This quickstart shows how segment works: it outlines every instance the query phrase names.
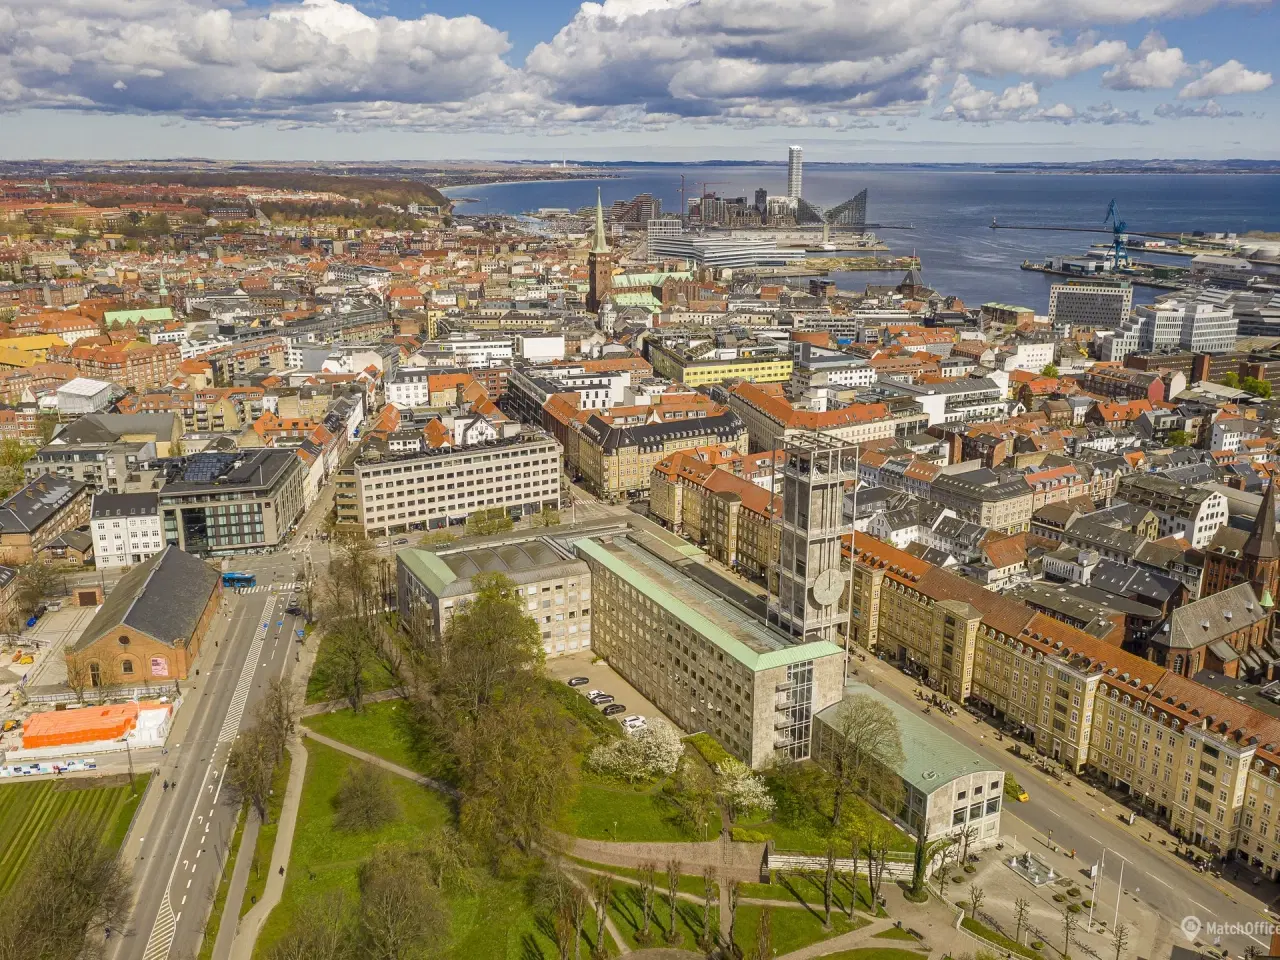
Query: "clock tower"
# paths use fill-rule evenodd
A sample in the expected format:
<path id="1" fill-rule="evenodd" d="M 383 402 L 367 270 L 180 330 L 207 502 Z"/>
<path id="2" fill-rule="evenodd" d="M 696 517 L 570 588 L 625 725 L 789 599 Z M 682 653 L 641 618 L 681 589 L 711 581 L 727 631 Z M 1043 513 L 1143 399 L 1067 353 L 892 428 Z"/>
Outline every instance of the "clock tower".
<path id="1" fill-rule="evenodd" d="M 598 187 L 594 235 L 592 246 L 588 255 L 588 285 L 587 308 L 590 313 L 599 313 L 600 307 L 610 296 L 612 283 L 612 256 L 607 243 L 601 197 Z"/>

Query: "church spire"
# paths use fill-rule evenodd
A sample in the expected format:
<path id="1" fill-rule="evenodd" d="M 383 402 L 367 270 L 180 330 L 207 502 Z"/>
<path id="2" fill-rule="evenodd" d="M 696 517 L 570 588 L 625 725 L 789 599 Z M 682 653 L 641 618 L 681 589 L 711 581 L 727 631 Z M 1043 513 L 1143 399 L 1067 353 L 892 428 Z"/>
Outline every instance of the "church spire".
<path id="1" fill-rule="evenodd" d="M 1273 479 L 1268 485 L 1252 530 L 1245 543 L 1243 550 L 1243 556 L 1251 560 L 1266 561 L 1280 559 L 1280 542 L 1277 538 L 1276 529 L 1276 483 Z"/>
<path id="2" fill-rule="evenodd" d="M 610 251 L 607 245 L 600 188 L 598 186 L 595 225 L 595 233 L 592 247 L 590 252 L 596 254 L 606 254 Z"/>

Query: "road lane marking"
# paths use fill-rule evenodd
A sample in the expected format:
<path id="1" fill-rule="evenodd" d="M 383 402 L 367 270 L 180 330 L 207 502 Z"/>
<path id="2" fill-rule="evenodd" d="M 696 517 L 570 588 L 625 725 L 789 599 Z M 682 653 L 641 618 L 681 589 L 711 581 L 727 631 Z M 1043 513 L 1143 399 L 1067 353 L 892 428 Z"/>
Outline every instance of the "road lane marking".
<path id="1" fill-rule="evenodd" d="M 166 890 L 161 902 L 157 915 L 156 921 L 149 936 L 143 955 L 143 960 L 163 960 L 168 956 L 176 931 L 177 919 L 172 910 L 168 891 Z"/>
<path id="2" fill-rule="evenodd" d="M 259 656 L 266 633 L 267 623 L 274 609 L 276 598 L 273 594 L 268 600 L 264 608 L 264 615 L 268 618 L 267 622 L 259 621 L 260 625 L 255 631 L 223 725 L 218 738 L 219 743 L 230 742 L 237 736 L 247 700 L 250 694 Z"/>

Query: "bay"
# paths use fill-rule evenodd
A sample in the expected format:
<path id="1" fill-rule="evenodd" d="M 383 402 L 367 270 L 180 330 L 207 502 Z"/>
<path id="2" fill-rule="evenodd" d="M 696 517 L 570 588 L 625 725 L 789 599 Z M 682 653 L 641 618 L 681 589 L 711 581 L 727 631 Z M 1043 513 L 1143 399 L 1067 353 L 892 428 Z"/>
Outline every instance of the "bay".
<path id="1" fill-rule="evenodd" d="M 1002 172 L 852 165 L 807 166 L 804 173 L 804 197 L 828 208 L 868 188 L 868 222 L 914 229 L 872 228 L 896 255 L 919 254 L 925 282 L 943 294 L 955 294 L 971 307 L 991 300 L 1024 305 L 1045 313 L 1053 277 L 1019 269 L 1024 259 L 1039 260 L 1050 254 L 1083 254 L 1090 244 L 1108 240 L 1105 234 L 989 229 L 993 217 L 1000 223 L 1102 228 L 1112 198 L 1130 230 L 1160 232 L 1201 230 L 1211 232 L 1280 231 L 1280 175 L 1083 174 Z M 579 208 L 594 203 L 598 186 L 605 205 L 647 192 L 662 200 L 664 211 L 679 211 L 681 173 L 686 176 L 686 197 L 693 199 L 705 188 L 722 196 L 752 198 L 757 187 L 784 194 L 787 167 L 780 164 L 752 166 L 647 166 L 610 168 L 616 178 L 462 186 L 444 192 L 477 201 L 458 204 L 458 213 L 522 213 L 545 207 Z M 868 283 L 898 282 L 901 273 L 859 272 L 834 275 L 840 289 L 858 290 Z M 1159 291 L 1135 286 L 1135 302 L 1150 302 Z"/>

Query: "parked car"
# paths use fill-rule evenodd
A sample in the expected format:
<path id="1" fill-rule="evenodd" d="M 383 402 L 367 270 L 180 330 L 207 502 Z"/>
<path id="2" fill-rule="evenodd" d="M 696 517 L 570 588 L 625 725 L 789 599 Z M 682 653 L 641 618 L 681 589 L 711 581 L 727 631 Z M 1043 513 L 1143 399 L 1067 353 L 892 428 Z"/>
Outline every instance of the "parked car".
<path id="1" fill-rule="evenodd" d="M 288 616 L 300 616 L 303 612 L 301 607 L 296 605 L 288 606 L 285 611 Z"/>
<path id="2" fill-rule="evenodd" d="M 570 678 L 567 682 L 569 686 L 576 687 L 589 683 L 589 678 L 581 676 Z"/>
<path id="3" fill-rule="evenodd" d="M 603 695 L 603 691 L 597 689 L 593 689 L 588 691 L 586 695 L 588 700 L 592 700 L 598 696 Z"/>
<path id="4" fill-rule="evenodd" d="M 394 540 L 395 545 L 403 545 L 408 543 L 408 538 L 404 537 L 401 537 Z"/>
<path id="5" fill-rule="evenodd" d="M 594 705 L 599 706 L 606 704 L 612 703 L 615 699 L 612 695 L 602 692 L 593 697 L 589 697 L 590 702 Z"/>
<path id="6" fill-rule="evenodd" d="M 602 713 L 606 716 L 614 716 L 625 712 L 626 708 L 625 705 L 615 703 L 611 703 L 603 707 Z"/>
<path id="7" fill-rule="evenodd" d="M 645 717 L 638 715 L 631 715 L 623 718 L 619 721 L 628 732 L 644 728 L 647 724 Z"/>
<path id="8" fill-rule="evenodd" d="M 390 540 L 382 540 L 377 543 L 377 547 L 381 548 L 386 547 L 390 545 Z"/>

